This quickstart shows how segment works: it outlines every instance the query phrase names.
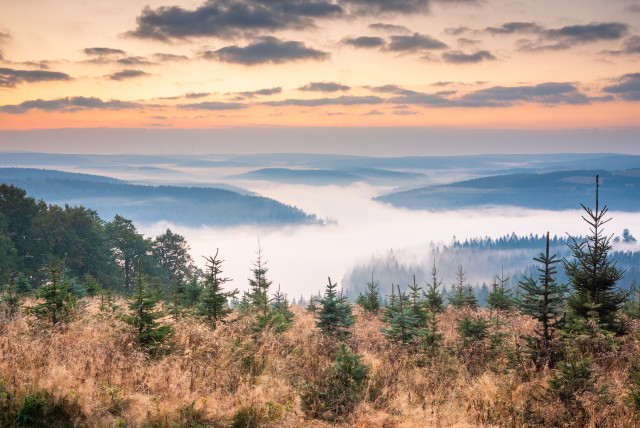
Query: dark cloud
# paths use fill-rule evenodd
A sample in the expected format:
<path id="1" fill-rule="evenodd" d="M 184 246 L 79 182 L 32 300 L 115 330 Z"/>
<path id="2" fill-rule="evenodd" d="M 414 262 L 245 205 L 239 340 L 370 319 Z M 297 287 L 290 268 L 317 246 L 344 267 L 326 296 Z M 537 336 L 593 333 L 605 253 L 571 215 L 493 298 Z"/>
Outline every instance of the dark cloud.
<path id="1" fill-rule="evenodd" d="M 204 92 L 199 92 L 197 93 L 191 92 L 185 94 L 185 98 L 190 99 L 195 99 L 205 97 L 210 95 L 210 93 Z"/>
<path id="2" fill-rule="evenodd" d="M 117 63 L 125 65 L 141 66 L 148 65 L 153 65 L 154 63 L 150 61 L 143 57 L 135 56 L 132 56 L 123 58 L 117 60 Z"/>
<path id="3" fill-rule="evenodd" d="M 106 76 L 104 76 L 110 79 L 118 81 L 150 75 L 150 74 L 143 71 L 139 70 L 126 69 Z"/>
<path id="4" fill-rule="evenodd" d="M 133 109 L 143 107 L 141 104 L 117 100 L 104 101 L 95 97 L 67 97 L 53 100 L 44 100 L 40 99 L 36 100 L 25 101 L 17 105 L 8 105 L 0 106 L 0 112 L 15 114 L 22 114 L 34 109 L 50 112 L 56 111 L 63 112 L 69 112 L 94 109 L 103 110 L 114 110 Z"/>
<path id="5" fill-rule="evenodd" d="M 258 96 L 267 96 L 277 94 L 282 92 L 282 87 L 275 87 L 273 88 L 268 88 L 252 91 L 245 91 L 236 93 L 239 95 L 238 99 L 246 99 L 246 98 L 250 99 L 254 98 Z"/>
<path id="6" fill-rule="evenodd" d="M 377 37 L 362 36 L 355 38 L 348 38 L 343 40 L 343 44 L 350 45 L 357 48 L 374 48 L 381 47 L 385 45 L 384 39 Z"/>
<path id="7" fill-rule="evenodd" d="M 440 81 L 438 82 L 433 83 L 429 86 L 434 86 L 439 87 L 448 86 L 454 83 L 455 82 L 449 81 Z"/>
<path id="8" fill-rule="evenodd" d="M 466 54 L 460 51 L 456 51 L 446 52 L 442 54 L 442 59 L 446 62 L 456 64 L 465 64 L 478 63 L 487 60 L 496 60 L 496 57 L 489 52 L 490 51 L 483 50 L 470 54 Z"/>
<path id="9" fill-rule="evenodd" d="M 626 7 L 625 10 L 634 13 L 640 13 L 640 4 L 631 4 Z"/>
<path id="10" fill-rule="evenodd" d="M 489 27 L 485 28 L 485 31 L 491 34 L 498 35 L 506 34 L 523 33 L 527 33 L 532 34 L 540 33 L 545 30 L 539 25 L 532 22 L 508 22 L 499 27 Z"/>
<path id="11" fill-rule="evenodd" d="M 344 13 L 342 6 L 327 0 L 209 0 L 192 11 L 176 6 L 153 8 L 146 7 L 137 18 L 137 28 L 127 34 L 133 37 L 157 39 L 163 41 L 193 37 L 209 36 L 228 39 L 243 35 L 250 35 L 256 32 L 274 31 L 286 29 L 307 29 L 315 26 L 314 19 L 318 18 L 338 16 Z"/>
<path id="12" fill-rule="evenodd" d="M 640 73 L 633 73 L 624 75 L 615 80 L 616 84 L 604 87 L 603 92 L 617 95 L 628 101 L 640 101 Z"/>
<path id="13" fill-rule="evenodd" d="M 640 36 L 631 36 L 624 42 L 622 50 L 613 50 L 603 51 L 602 53 L 613 55 L 633 55 L 640 54 Z"/>
<path id="14" fill-rule="evenodd" d="M 352 105 L 372 105 L 384 103 L 384 99 L 374 96 L 342 96 L 334 98 L 306 99 L 290 99 L 279 101 L 267 102 L 261 103 L 270 106 L 292 106 L 311 107 L 333 105 L 351 106 Z"/>
<path id="15" fill-rule="evenodd" d="M 298 88 L 298 90 L 305 91 L 331 92 L 346 91 L 350 90 L 349 86 L 344 85 L 334 82 L 311 82 L 308 84 Z"/>
<path id="16" fill-rule="evenodd" d="M 2 51 L 0 51 L 0 61 L 3 61 L 4 60 L 4 56 Z"/>
<path id="17" fill-rule="evenodd" d="M 383 31 L 391 33 L 412 33 L 407 27 L 398 25 L 379 23 L 369 24 L 368 28 L 379 31 Z"/>
<path id="18" fill-rule="evenodd" d="M 253 65 L 269 63 L 277 64 L 287 62 L 310 59 L 315 60 L 323 60 L 329 58 L 329 53 L 307 47 L 303 43 L 296 41 L 283 41 L 274 37 L 269 36 L 267 37 L 262 37 L 252 44 L 243 47 L 235 46 L 224 47 L 215 51 L 207 51 L 202 54 L 203 58 L 247 65 Z"/>
<path id="19" fill-rule="evenodd" d="M 454 36 L 458 36 L 468 32 L 472 32 L 473 30 L 468 27 L 464 26 L 461 26 L 457 27 L 451 27 L 445 28 L 444 33 L 450 35 Z"/>
<path id="20" fill-rule="evenodd" d="M 544 37 L 548 39 L 563 41 L 571 43 L 585 43 L 594 42 L 602 40 L 617 40 L 622 38 L 628 33 L 628 27 L 625 23 L 612 22 L 608 23 L 593 23 L 585 25 L 580 25 L 566 26 L 559 29 L 552 29 L 544 32 Z"/>
<path id="21" fill-rule="evenodd" d="M 126 55 L 126 52 L 122 50 L 103 47 L 94 47 L 90 48 L 86 48 L 82 51 L 88 56 L 103 56 Z"/>
<path id="22" fill-rule="evenodd" d="M 387 48 L 391 51 L 412 51 L 429 50 L 444 49 L 448 46 L 442 42 L 427 35 L 423 35 L 415 32 L 412 36 L 400 36 L 396 35 L 392 36 L 389 44 Z"/>
<path id="23" fill-rule="evenodd" d="M 471 47 L 476 46 L 482 44 L 482 40 L 477 40 L 465 38 L 458 38 L 457 40 L 457 44 L 462 47 Z"/>
<path id="24" fill-rule="evenodd" d="M 387 102 L 406 105 L 419 105 L 438 108 L 451 107 L 469 107 L 473 108 L 490 107 L 507 107 L 521 103 L 535 103 L 547 105 L 570 104 L 574 105 L 587 104 L 593 100 L 578 91 L 576 87 L 568 83 L 549 82 L 533 86 L 503 87 L 499 86 L 478 90 L 453 99 L 450 95 L 456 94 L 452 91 L 447 91 L 431 94 L 413 92 L 390 98 Z"/>
<path id="25" fill-rule="evenodd" d="M 64 73 L 39 70 L 19 70 L 8 68 L 0 68 L 0 87 L 12 88 L 21 83 L 31 83 L 49 81 L 68 81 L 73 79 L 68 74 Z"/>
<path id="26" fill-rule="evenodd" d="M 179 105 L 178 107 L 182 109 L 193 110 L 210 110 L 214 111 L 231 110 L 237 110 L 247 108 L 249 104 L 239 103 L 213 102 L 203 102 L 199 103 L 196 103 Z"/>
<path id="27" fill-rule="evenodd" d="M 182 55 L 178 55 L 163 53 L 156 53 L 152 55 L 154 60 L 160 62 L 170 62 L 174 61 L 179 62 L 183 61 L 187 61 L 190 59 L 186 56 Z"/>
<path id="28" fill-rule="evenodd" d="M 522 39 L 517 41 L 518 51 L 527 52 L 532 52 L 555 51 L 566 50 L 571 48 L 571 44 L 564 42 L 560 42 L 548 44 L 538 42 L 534 42 L 526 39 Z"/>
<path id="29" fill-rule="evenodd" d="M 425 13 L 429 13 L 430 0 L 343 0 L 339 2 L 349 9 L 352 14 L 356 14 L 377 15 L 393 13 L 406 14 Z"/>
<path id="30" fill-rule="evenodd" d="M 49 66 L 50 62 L 46 60 L 42 60 L 40 61 L 26 61 L 19 63 L 22 65 L 26 65 L 26 66 L 38 68 L 42 70 L 47 70 L 51 67 Z"/>

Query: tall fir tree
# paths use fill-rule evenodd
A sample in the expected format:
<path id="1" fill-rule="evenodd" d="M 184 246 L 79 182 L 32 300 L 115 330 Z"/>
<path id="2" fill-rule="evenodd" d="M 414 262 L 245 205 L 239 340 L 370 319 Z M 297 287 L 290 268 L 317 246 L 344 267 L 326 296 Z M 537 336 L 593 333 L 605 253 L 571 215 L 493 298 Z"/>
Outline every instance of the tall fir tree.
<path id="1" fill-rule="evenodd" d="M 218 323 L 224 320 L 232 310 L 228 306 L 228 300 L 234 297 L 238 294 L 238 290 L 226 291 L 221 287 L 232 279 L 222 276 L 221 264 L 225 261 L 218 259 L 219 249 L 216 249 L 216 254 L 212 257 L 204 257 L 207 263 L 206 267 L 207 271 L 204 288 L 200 296 L 200 302 L 199 306 L 200 312 L 212 325 L 215 330 Z"/>
<path id="2" fill-rule="evenodd" d="M 360 294 L 356 301 L 365 311 L 370 312 L 374 314 L 378 313 L 380 309 L 380 303 L 379 282 L 374 280 L 373 273 L 372 271 L 371 282 L 366 282 L 367 289 L 364 294 Z"/>
<path id="3" fill-rule="evenodd" d="M 123 317 L 124 321 L 136 328 L 138 341 L 143 348 L 153 355 L 157 355 L 169 349 L 170 346 L 169 341 L 173 334 L 172 326 L 159 323 L 157 320 L 165 315 L 160 311 L 156 311 L 155 308 L 157 302 L 155 294 L 153 290 L 149 290 L 145 285 L 142 277 L 140 260 L 138 264 L 136 283 L 136 292 L 129 302 L 129 307 L 131 314 Z"/>
<path id="4" fill-rule="evenodd" d="M 601 210 L 599 203 L 599 176 L 596 175 L 596 200 L 595 211 L 581 204 L 586 214 L 582 218 L 589 226 L 590 234 L 585 241 L 578 242 L 576 238 L 570 237 L 572 242 L 568 244 L 573 254 L 573 259 L 564 263 L 565 270 L 574 291 L 568 299 L 568 305 L 571 311 L 571 315 L 588 323 L 596 323 L 598 327 L 613 332 L 621 332 L 622 328 L 621 324 L 616 318 L 616 313 L 628 296 L 616 287 L 616 283 L 622 278 L 623 272 L 609 256 L 612 236 L 604 235 L 604 225 L 612 219 L 606 218 L 609 208 L 605 205 Z"/>
<path id="5" fill-rule="evenodd" d="M 442 285 L 442 280 L 438 280 L 438 271 L 436 267 L 435 258 L 434 263 L 430 273 L 431 273 L 431 282 L 426 284 L 427 288 L 423 292 L 425 300 L 425 303 L 430 313 L 437 313 L 441 312 L 444 308 L 444 300 L 442 292 L 439 290 Z"/>
<path id="6" fill-rule="evenodd" d="M 448 297 L 449 303 L 456 308 L 462 308 L 467 306 L 476 309 L 478 305 L 477 300 L 473 292 L 473 288 L 467 282 L 466 277 L 467 273 L 460 264 L 456 272 L 456 283 L 452 284 L 451 288 L 451 292 Z"/>
<path id="7" fill-rule="evenodd" d="M 316 312 L 316 326 L 325 333 L 336 338 L 343 339 L 349 335 L 349 328 L 355 321 L 352 312 L 351 306 L 344 296 L 338 296 L 337 290 L 337 283 L 332 283 L 329 276 L 325 291 L 324 298 L 318 301 L 320 307 Z"/>
<path id="8" fill-rule="evenodd" d="M 556 279 L 557 270 L 555 266 L 562 261 L 556 258 L 556 254 L 550 255 L 550 245 L 549 232 L 546 234 L 546 250 L 533 260 L 543 265 L 538 269 L 539 275 L 537 280 L 531 277 L 525 277 L 523 281 L 519 281 L 519 286 L 522 290 L 521 299 L 518 303 L 522 312 L 535 318 L 541 327 L 535 330 L 536 336 L 526 338 L 533 353 L 533 357 L 539 367 L 546 360 L 551 359 L 550 346 L 554 333 L 561 320 L 568 288 L 565 284 L 557 284 Z"/>

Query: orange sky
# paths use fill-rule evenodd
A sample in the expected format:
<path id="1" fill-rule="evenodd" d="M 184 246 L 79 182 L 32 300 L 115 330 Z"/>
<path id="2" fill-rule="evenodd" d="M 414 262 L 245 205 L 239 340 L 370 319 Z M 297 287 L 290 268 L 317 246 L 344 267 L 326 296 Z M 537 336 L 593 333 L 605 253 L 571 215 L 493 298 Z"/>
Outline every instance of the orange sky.
<path id="1" fill-rule="evenodd" d="M 252 0 L 173 1 L 169 0 L 68 0 L 62 3 L 48 0 L 4 0 L 0 22 L 0 130 L 100 127 L 123 128 L 215 128 L 253 126 L 314 126 L 469 127 L 485 129 L 547 129 L 626 128 L 640 125 L 640 2 L 580 0 L 526 2 L 507 0 Z"/>

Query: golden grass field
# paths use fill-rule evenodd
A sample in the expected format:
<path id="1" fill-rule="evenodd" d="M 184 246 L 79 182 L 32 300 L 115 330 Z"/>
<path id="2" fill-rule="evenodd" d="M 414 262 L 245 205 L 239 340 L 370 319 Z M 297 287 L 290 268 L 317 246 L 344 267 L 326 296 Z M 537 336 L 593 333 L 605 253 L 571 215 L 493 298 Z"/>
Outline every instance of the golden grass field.
<path id="1" fill-rule="evenodd" d="M 110 312 L 100 311 L 98 299 L 87 299 L 72 322 L 53 328 L 23 314 L 0 323 L 0 408 L 4 427 L 20 424 L 16 416 L 28 397 L 38 397 L 51 417 L 47 426 L 114 427 L 238 427 L 386 427 L 557 426 L 630 427 L 639 425 L 638 411 L 628 398 L 634 386 L 631 368 L 640 362 L 640 325 L 633 321 L 629 333 L 608 346 L 604 337 L 576 339 L 575 350 L 593 359 L 594 389 L 577 394 L 575 406 L 583 410 L 574 418 L 568 405 L 548 391 L 548 380 L 555 370 L 536 371 L 528 359 L 517 352 L 523 344 L 520 335 L 532 333 L 535 326 L 531 318 L 513 313 L 502 315 L 506 322 L 499 328 L 504 338 L 499 351 L 492 349 L 488 340 L 464 347 L 458 339 L 457 320 L 472 310 L 448 308 L 439 318 L 445 345 L 435 355 L 427 355 L 415 348 L 390 341 L 381 331 L 382 321 L 355 308 L 356 321 L 347 344 L 369 367 L 369 377 L 363 394 L 351 413 L 331 422 L 311 418 L 302 410 L 300 395 L 303 385 L 317 380 L 339 346 L 336 340 L 322 335 L 315 327 L 313 315 L 294 306 L 295 319 L 291 328 L 280 335 L 269 331 L 253 334 L 246 319 L 230 321 L 214 330 L 195 316 L 164 319 L 175 327 L 172 352 L 154 359 L 138 347 L 133 329 Z M 482 308 L 477 314 L 488 318 L 490 312 Z"/>

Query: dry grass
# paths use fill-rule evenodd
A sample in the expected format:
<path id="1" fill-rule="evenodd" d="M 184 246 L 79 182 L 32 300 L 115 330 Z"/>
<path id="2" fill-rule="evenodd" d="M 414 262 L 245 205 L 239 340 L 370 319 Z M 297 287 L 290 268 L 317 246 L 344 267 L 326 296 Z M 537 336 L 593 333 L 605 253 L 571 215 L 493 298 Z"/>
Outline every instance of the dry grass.
<path id="1" fill-rule="evenodd" d="M 460 349 L 456 322 L 468 312 L 448 309 L 439 319 L 445 338 L 442 352 L 434 357 L 426 357 L 414 348 L 391 342 L 379 331 L 383 324 L 375 317 L 356 311 L 357 321 L 347 345 L 369 366 L 370 375 L 364 396 L 350 416 L 332 424 L 308 418 L 301 409 L 300 396 L 302 384 L 319 380 L 320 372 L 330 365 L 338 344 L 315 330 L 313 316 L 295 308 L 295 320 L 291 329 L 279 335 L 267 331 L 254 336 L 245 320 L 230 322 L 214 330 L 195 318 L 167 319 L 175 328 L 174 347 L 169 355 L 153 359 L 138 348 L 131 328 L 113 315 L 99 311 L 97 301 L 89 300 L 78 317 L 68 325 L 52 330 L 23 315 L 0 324 L 0 408 L 8 415 L 14 415 L 26 395 L 41 394 L 58 407 L 71 426 L 111 427 L 230 426 L 240 412 L 255 426 L 320 427 L 324 426 L 365 427 L 569 426 L 577 424 L 595 427 L 629 427 L 638 424 L 638 415 L 627 399 L 632 383 L 629 368 L 640 361 L 640 325 L 632 324 L 631 333 L 620 341 L 618 347 L 594 355 L 595 389 L 577 396 L 577 402 L 584 411 L 579 420 L 567 418 L 567 405 L 546 391 L 552 371 L 535 372 L 517 357 L 507 358 L 521 334 L 531 333 L 535 325 L 532 319 L 514 314 L 507 316 L 501 330 L 505 334 L 501 353 L 491 352 L 488 342 L 471 349 Z M 6 415 L 4 424 L 11 426 L 16 419 Z M 479 314 L 488 318 L 488 313 L 482 309 Z"/>

